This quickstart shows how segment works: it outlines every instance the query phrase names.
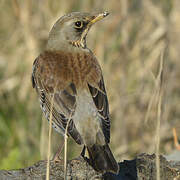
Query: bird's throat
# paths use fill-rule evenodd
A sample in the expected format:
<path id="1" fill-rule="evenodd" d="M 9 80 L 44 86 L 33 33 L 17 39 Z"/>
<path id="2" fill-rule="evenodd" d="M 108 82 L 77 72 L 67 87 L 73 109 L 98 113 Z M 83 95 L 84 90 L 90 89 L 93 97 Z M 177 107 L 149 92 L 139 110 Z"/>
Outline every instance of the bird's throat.
<path id="1" fill-rule="evenodd" d="M 73 46 L 78 47 L 82 47 L 84 50 L 86 47 L 86 37 L 88 32 L 90 28 L 90 26 L 87 26 L 87 27 L 83 32 L 81 35 L 80 39 L 76 41 L 72 41 L 70 42 Z"/>
<path id="2" fill-rule="evenodd" d="M 83 49 L 86 48 L 86 40 L 83 39 L 81 40 L 82 39 L 75 41 L 70 41 L 70 44 L 76 47 L 82 47 Z"/>

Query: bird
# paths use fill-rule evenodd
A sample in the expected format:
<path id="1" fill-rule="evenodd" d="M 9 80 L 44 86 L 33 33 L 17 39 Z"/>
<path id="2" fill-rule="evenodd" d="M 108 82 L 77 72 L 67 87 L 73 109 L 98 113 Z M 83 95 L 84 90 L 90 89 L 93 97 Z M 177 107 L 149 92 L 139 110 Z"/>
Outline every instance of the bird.
<path id="1" fill-rule="evenodd" d="M 119 172 L 119 167 L 109 146 L 110 140 L 110 123 L 108 99 L 103 78 L 102 71 L 97 59 L 91 50 L 87 46 L 86 41 L 87 33 L 93 25 L 110 14 L 106 12 L 96 12 L 92 13 L 78 12 L 73 12 L 59 18 L 53 26 L 49 34 L 45 50 L 34 60 L 32 71 L 32 86 L 35 88 L 39 98 L 41 108 L 46 118 L 50 121 L 50 113 L 52 113 L 52 127 L 58 132 L 64 136 L 67 128 L 67 135 L 73 138 L 76 143 L 84 146 L 82 153 L 84 157 L 86 148 L 89 155 L 90 162 L 95 170 L 103 173 L 108 172 L 116 174 Z M 53 104 L 51 110 L 51 100 L 53 97 Z"/>

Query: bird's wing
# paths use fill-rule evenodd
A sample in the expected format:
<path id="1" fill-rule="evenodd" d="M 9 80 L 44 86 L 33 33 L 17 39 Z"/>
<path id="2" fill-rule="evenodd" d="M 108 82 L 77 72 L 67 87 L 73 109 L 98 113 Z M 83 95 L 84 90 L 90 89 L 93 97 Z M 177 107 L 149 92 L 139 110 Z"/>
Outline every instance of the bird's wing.
<path id="1" fill-rule="evenodd" d="M 64 88 L 61 88 L 57 87 L 56 89 L 55 81 L 57 73 L 54 73 L 50 70 L 52 70 L 56 71 L 55 67 L 47 67 L 49 63 L 41 63 L 42 60 L 43 62 L 43 56 L 39 56 L 35 61 L 33 65 L 32 82 L 33 87 L 36 88 L 39 97 L 42 110 L 49 122 L 50 116 L 51 118 L 50 114 L 52 111 L 52 125 L 56 130 L 64 135 L 66 126 L 68 122 L 68 135 L 71 135 L 74 140 L 79 144 L 82 144 L 82 140 L 80 135 L 77 130 L 71 118 L 75 110 L 76 106 L 76 89 L 75 85 L 71 82 L 69 81 L 68 80 L 66 84 L 64 84 Z M 52 62 L 51 66 L 54 63 Z M 52 61 L 52 56 L 51 59 Z M 50 80 L 47 79 L 49 78 Z M 52 103 L 53 105 L 50 104 Z"/>
<path id="2" fill-rule="evenodd" d="M 96 87 L 88 83 L 88 86 L 93 99 L 94 103 L 95 104 L 101 118 L 102 124 L 102 129 L 105 137 L 106 143 L 109 143 L 110 141 L 110 126 L 109 109 L 108 100 L 104 84 L 104 82 L 102 75 L 100 80 L 96 85 Z"/>

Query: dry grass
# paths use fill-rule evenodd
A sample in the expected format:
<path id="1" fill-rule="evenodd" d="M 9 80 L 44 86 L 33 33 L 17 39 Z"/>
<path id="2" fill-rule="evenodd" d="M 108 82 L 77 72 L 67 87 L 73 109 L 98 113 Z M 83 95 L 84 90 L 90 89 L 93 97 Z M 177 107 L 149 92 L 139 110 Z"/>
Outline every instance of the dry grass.
<path id="1" fill-rule="evenodd" d="M 155 144 L 156 148 L 156 169 L 157 167 L 156 178 L 158 180 L 160 180 L 160 161 L 159 157 L 160 153 L 159 147 L 160 149 L 160 141 L 161 127 L 160 129 L 161 123 L 162 109 L 162 105 L 163 89 L 163 72 L 164 66 L 163 68 L 164 64 L 164 52 L 165 54 L 164 50 L 161 54 L 160 61 L 160 65 L 158 75 L 156 79 L 157 84 L 156 82 L 158 88 L 157 93 L 158 102 L 157 105 L 157 119 L 156 136 Z"/>
<path id="2" fill-rule="evenodd" d="M 179 61 L 180 53 L 179 49 L 180 45 L 180 4 L 179 0 L 170 1 L 166 0 L 154 1 L 156 0 L 148 0 L 144 1 L 140 0 L 133 1 L 101 0 L 97 1 L 85 0 L 69 0 L 68 2 L 63 0 L 29 0 L 25 1 L 15 0 L 2 0 L 0 3 L 0 20 L 1 24 L 0 29 L 0 119 L 0 153 L 3 157 L 0 166 L 4 168 L 11 168 L 2 163 L 5 159 L 7 163 L 13 160 L 7 155 L 17 149 L 13 162 L 15 168 L 28 165 L 40 158 L 39 147 L 41 143 L 41 149 L 45 149 L 48 143 L 48 122 L 42 128 L 40 108 L 35 91 L 32 89 L 30 81 L 32 63 L 45 46 L 50 28 L 59 16 L 72 11 L 87 11 L 108 10 L 111 14 L 105 19 L 94 26 L 91 30 L 88 36 L 88 45 L 95 53 L 102 67 L 107 91 L 109 98 L 111 118 L 112 119 L 111 140 L 112 149 L 117 158 L 120 160 L 133 157 L 138 153 L 144 152 L 151 153 L 156 151 L 154 144 L 158 145 L 155 139 L 157 128 L 157 116 L 158 108 L 157 103 L 161 100 L 156 95 L 156 79 L 160 63 L 159 54 L 167 47 L 164 57 L 166 64 L 163 69 L 163 88 L 161 117 L 161 121 L 159 135 L 160 144 L 158 152 L 168 154 L 172 152 L 174 148 L 173 142 L 172 127 L 176 128 L 178 134 L 180 134 L 180 125 L 179 121 L 180 115 L 180 85 L 179 81 L 180 75 L 180 65 Z M 64 139 L 52 130 L 52 155 L 56 151 L 57 147 Z M 80 149 L 72 140 L 68 144 L 68 157 L 70 158 L 80 153 Z M 47 158 L 43 154 L 42 159 Z M 41 134 L 43 138 L 39 138 Z M 40 142 L 44 138 L 44 142 Z M 20 162 L 19 166 L 16 162 Z"/>
<path id="3" fill-rule="evenodd" d="M 67 123 L 65 131 L 64 140 L 64 179 L 67 179 L 67 157 L 68 157 L 67 153 L 68 151 L 67 147 L 68 143 L 67 145 L 68 137 L 68 131 L 69 123 L 72 117 L 72 113 L 70 113 Z"/>
<path id="4" fill-rule="evenodd" d="M 52 118 L 53 114 L 52 114 L 54 102 L 54 95 L 56 91 L 56 88 L 54 88 L 54 92 L 51 99 L 50 113 L 49 120 L 49 129 L 48 140 L 48 144 L 47 159 L 47 163 L 46 176 L 46 180 L 49 180 L 50 170 L 50 162 L 51 150 L 51 146 L 52 142 L 51 144 L 52 129 Z"/>

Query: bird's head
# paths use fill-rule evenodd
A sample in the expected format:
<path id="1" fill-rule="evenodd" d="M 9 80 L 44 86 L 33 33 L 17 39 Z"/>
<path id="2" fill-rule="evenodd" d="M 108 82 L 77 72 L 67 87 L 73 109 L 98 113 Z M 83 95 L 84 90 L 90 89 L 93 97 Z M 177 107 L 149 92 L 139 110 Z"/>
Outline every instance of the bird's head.
<path id="1" fill-rule="evenodd" d="M 76 47 L 86 48 L 86 36 L 89 30 L 93 24 L 107 16 L 109 14 L 108 12 L 98 13 L 88 13 L 74 12 L 63 16 L 59 19 L 57 21 L 50 32 L 49 36 L 48 43 L 47 47 L 50 49 L 55 49 L 57 50 L 66 48 L 67 44 L 71 44 L 71 46 Z"/>

